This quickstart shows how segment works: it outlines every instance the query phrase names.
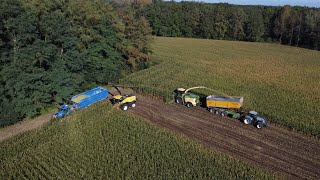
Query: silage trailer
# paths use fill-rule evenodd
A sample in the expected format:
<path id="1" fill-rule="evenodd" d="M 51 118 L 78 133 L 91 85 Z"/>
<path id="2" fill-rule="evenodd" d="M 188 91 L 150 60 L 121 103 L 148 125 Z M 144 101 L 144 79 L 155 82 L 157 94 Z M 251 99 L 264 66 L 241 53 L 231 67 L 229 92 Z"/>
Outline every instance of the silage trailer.
<path id="1" fill-rule="evenodd" d="M 97 102 L 108 98 L 109 93 L 107 89 L 100 87 L 96 87 L 98 88 L 95 88 L 77 95 L 73 96 L 71 100 L 72 102 L 73 108 L 78 109 L 86 108 L 87 107 Z"/>

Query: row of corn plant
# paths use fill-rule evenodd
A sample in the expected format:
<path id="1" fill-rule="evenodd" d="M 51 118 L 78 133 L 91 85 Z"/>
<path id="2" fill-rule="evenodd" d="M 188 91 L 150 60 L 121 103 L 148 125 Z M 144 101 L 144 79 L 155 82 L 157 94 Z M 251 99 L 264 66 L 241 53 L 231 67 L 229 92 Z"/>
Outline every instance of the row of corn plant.
<path id="1" fill-rule="evenodd" d="M 0 147 L 0 179 L 98 179 L 202 179 L 273 179 L 274 177 L 267 172 L 245 164 L 227 156 L 212 152 L 188 140 L 182 136 L 178 136 L 168 131 L 157 128 L 150 124 L 125 112 L 112 108 L 108 102 L 100 102 L 86 109 L 75 112 L 67 118 L 60 120 L 54 120 L 42 129 L 27 133 L 1 143 Z"/>
<path id="2" fill-rule="evenodd" d="M 320 100 L 320 52 L 300 48 L 281 46 L 276 44 L 223 41 L 192 39 L 156 37 L 153 47 L 156 59 L 160 63 L 148 69 L 133 74 L 121 80 L 121 83 L 140 87 L 145 93 L 154 94 L 172 99 L 173 90 L 179 87 L 185 88 L 202 85 L 230 95 L 244 96 L 244 105 L 246 109 L 253 109 L 267 116 L 270 122 L 279 124 L 294 130 L 320 137 L 320 121 L 319 116 L 320 108 L 319 104 Z M 207 94 L 215 94 L 208 91 Z"/>

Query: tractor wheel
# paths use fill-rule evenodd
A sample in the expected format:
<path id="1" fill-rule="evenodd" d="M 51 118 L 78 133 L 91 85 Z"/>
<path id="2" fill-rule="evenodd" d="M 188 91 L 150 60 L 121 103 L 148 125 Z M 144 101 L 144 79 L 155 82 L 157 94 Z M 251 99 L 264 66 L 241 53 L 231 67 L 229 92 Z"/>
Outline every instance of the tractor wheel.
<path id="1" fill-rule="evenodd" d="M 175 99 L 175 102 L 178 104 L 182 104 L 182 99 L 178 97 L 178 98 Z"/>
<path id="2" fill-rule="evenodd" d="M 256 128 L 261 129 L 263 128 L 263 124 L 261 122 L 257 122 L 256 124 Z"/>
<path id="3" fill-rule="evenodd" d="M 122 110 L 124 111 L 128 110 L 128 105 L 127 104 L 123 104 L 121 107 Z"/>
<path id="4" fill-rule="evenodd" d="M 189 102 L 187 103 L 186 104 L 186 105 L 188 108 L 193 107 L 193 104 Z"/>
<path id="5" fill-rule="evenodd" d="M 251 120 L 250 120 L 246 118 L 243 120 L 244 124 L 249 125 L 247 124 L 251 124 Z"/>
<path id="6" fill-rule="evenodd" d="M 133 102 L 131 105 L 132 108 L 135 108 L 136 106 L 136 102 Z"/>

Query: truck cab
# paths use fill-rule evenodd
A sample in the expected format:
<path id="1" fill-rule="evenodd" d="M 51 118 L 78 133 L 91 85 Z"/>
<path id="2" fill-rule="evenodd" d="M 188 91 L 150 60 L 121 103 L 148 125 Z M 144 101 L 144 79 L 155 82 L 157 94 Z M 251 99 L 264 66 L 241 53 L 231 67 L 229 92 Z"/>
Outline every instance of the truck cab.
<path id="1" fill-rule="evenodd" d="M 249 112 L 245 117 L 243 120 L 244 124 L 254 124 L 256 128 L 260 129 L 267 126 L 267 123 L 264 118 L 260 117 L 258 113 L 259 112 L 253 111 L 249 111 Z"/>
<path id="2" fill-rule="evenodd" d="M 62 118 L 68 115 L 74 111 L 68 106 L 69 105 L 64 104 L 62 105 L 58 108 L 58 112 L 53 115 L 52 118 Z"/>

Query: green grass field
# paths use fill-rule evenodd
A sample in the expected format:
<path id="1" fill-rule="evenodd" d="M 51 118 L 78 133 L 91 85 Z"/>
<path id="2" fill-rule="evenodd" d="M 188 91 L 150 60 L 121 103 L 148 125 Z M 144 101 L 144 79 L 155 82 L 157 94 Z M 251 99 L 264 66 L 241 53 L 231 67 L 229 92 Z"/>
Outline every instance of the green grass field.
<path id="1" fill-rule="evenodd" d="M 134 86 L 139 86 L 140 91 L 151 94 L 165 97 L 167 99 L 173 99 L 172 93 L 174 89 L 181 87 L 185 88 L 202 85 L 233 96 L 244 96 L 244 107 L 258 111 L 268 117 L 270 121 L 283 125 L 292 129 L 320 137 L 320 52 L 275 44 L 208 40 L 177 38 L 173 38 L 155 37 L 153 49 L 154 49 L 154 58 L 159 64 L 147 69 L 133 74 L 121 80 L 121 83 Z M 204 92 L 208 94 L 214 92 Z"/>
<path id="2" fill-rule="evenodd" d="M 246 165 L 229 157 L 220 154 L 216 154 L 201 147 L 181 136 L 177 136 L 167 131 L 155 127 L 138 118 L 133 117 L 127 113 L 111 108 L 110 104 L 102 102 L 80 111 L 75 112 L 68 118 L 53 121 L 43 128 L 11 139 L 0 144 L 0 179 L 78 179 L 82 178 L 89 179 L 183 179 L 273 179 L 274 177 L 263 171 Z"/>

